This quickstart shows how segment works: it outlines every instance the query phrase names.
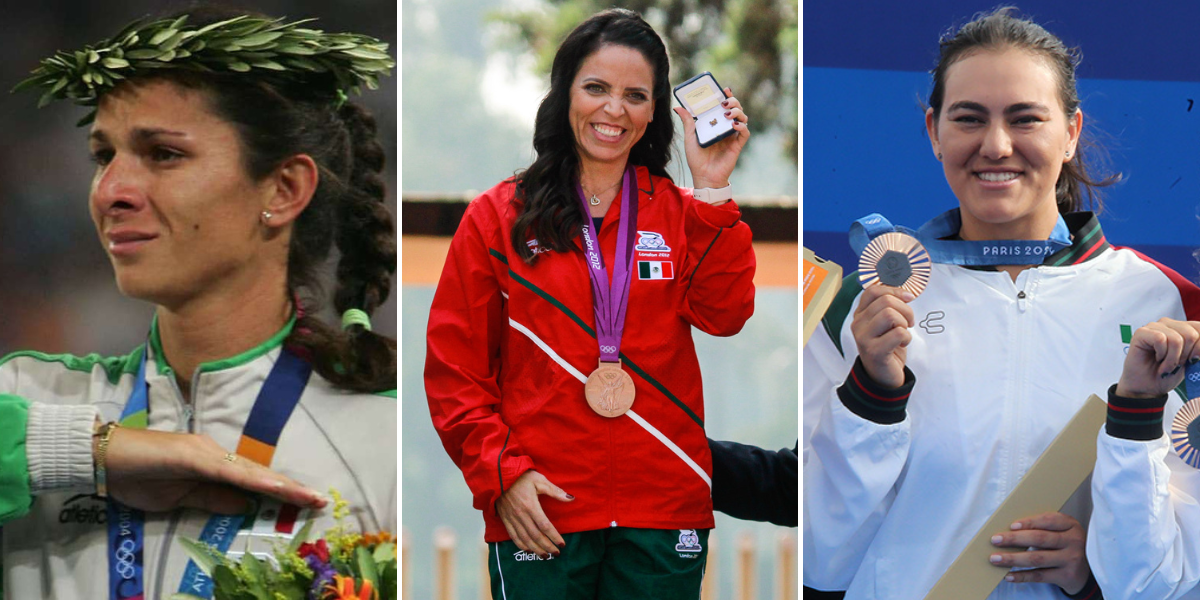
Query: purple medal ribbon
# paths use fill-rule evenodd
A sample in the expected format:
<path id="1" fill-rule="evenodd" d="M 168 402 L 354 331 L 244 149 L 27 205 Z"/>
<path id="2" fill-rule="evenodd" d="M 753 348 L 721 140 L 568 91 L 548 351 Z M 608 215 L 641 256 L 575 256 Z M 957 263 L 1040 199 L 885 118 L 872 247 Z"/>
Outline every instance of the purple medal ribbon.
<path id="1" fill-rule="evenodd" d="M 610 284 L 592 219 L 581 185 L 577 184 L 577 190 L 585 219 L 582 228 L 585 255 L 593 291 L 596 332 L 599 345 L 601 362 L 618 362 L 628 299 L 632 268 L 634 232 L 637 221 L 637 186 L 634 168 L 631 164 L 626 169 L 623 181 L 617 245 L 614 260 L 613 276 Z M 619 256 L 623 248 L 624 260 Z"/>

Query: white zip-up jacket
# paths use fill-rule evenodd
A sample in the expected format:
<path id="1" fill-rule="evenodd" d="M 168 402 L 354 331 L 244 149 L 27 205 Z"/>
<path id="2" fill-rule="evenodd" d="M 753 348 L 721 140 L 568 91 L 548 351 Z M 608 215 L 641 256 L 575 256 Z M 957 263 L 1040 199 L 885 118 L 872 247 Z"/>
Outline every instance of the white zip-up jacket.
<path id="1" fill-rule="evenodd" d="M 334 487 L 351 505 L 347 525 L 365 532 L 397 531 L 396 399 L 393 392 L 381 396 L 340 391 L 314 371 L 278 440 L 271 468 L 324 493 Z M 36 497 L 29 515 L 5 524 L 2 532 L 4 597 L 13 599 L 108 600 L 107 514 L 105 501 L 95 496 L 91 488 L 62 493 L 46 493 Z M 282 342 L 291 329 L 291 323 L 264 344 L 230 359 L 202 364 L 192 378 L 191 405 L 185 403 L 170 367 L 157 358 L 162 356 L 156 327 L 152 329 L 146 373 L 149 390 L 149 428 L 205 434 L 230 451 L 236 449 L 246 419 L 263 383 L 282 350 Z M 42 403 L 95 405 L 103 421 L 118 420 L 133 387 L 141 351 L 140 347 L 127 356 L 107 358 L 15 353 L 0 363 L 0 391 Z M 145 598 L 167 598 L 178 591 L 189 558 L 178 541 L 182 537 L 198 540 L 210 514 L 191 509 L 146 515 L 143 557 Z M 314 519 L 313 536 L 333 527 L 332 504 L 318 512 L 301 514 Z M 230 550 L 270 551 L 268 540 L 241 535 Z"/>
<path id="2" fill-rule="evenodd" d="M 816 333 L 805 348 L 804 533 L 804 584 L 820 589 L 847 589 L 847 598 L 922 599 L 1091 393 L 1102 396 L 1120 374 L 1131 330 L 1162 317 L 1184 318 L 1184 297 L 1198 290 L 1174 273 L 1132 251 L 1109 247 L 1095 219 L 1088 212 L 1065 216 L 1074 242 L 1048 258 L 1044 265 L 1021 272 L 1015 282 L 1004 272 L 935 263 L 927 290 L 911 303 L 916 322 L 906 361 L 916 382 L 894 393 L 876 388 L 859 365 L 850 325 L 861 289 L 852 274 L 827 314 L 824 331 Z M 1064 598 L 1063 590 L 1050 584 L 1001 582 L 988 598 Z M 1063 510 L 1087 525 L 1091 504 L 1087 491 L 1077 493 Z M 1126 503 L 1140 501 L 1128 495 L 1113 502 Z"/>

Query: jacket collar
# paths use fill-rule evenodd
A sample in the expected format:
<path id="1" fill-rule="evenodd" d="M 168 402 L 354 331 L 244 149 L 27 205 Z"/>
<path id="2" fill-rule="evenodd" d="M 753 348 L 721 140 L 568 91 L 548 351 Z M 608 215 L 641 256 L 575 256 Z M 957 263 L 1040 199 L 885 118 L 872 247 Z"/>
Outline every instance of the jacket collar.
<path id="1" fill-rule="evenodd" d="M 296 322 L 296 316 L 293 314 L 286 324 L 275 334 L 257 346 L 231 357 L 203 363 L 197 369 L 196 374 L 228 369 L 246 364 L 264 355 L 281 346 L 292 330 Z M 157 316 L 152 321 L 149 337 L 149 343 L 158 374 L 164 375 L 170 372 L 170 367 L 166 362 L 162 348 Z"/>

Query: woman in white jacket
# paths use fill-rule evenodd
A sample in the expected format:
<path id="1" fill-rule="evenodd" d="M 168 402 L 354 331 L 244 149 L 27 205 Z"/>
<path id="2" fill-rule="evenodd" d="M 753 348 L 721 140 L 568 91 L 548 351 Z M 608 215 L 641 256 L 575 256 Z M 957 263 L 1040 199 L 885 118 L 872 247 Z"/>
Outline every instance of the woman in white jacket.
<path id="1" fill-rule="evenodd" d="M 1075 55 L 1045 29 L 999 8 L 943 38 L 925 122 L 933 148 L 959 207 L 930 222 L 924 232 L 950 251 L 935 257 L 927 289 L 919 296 L 880 284 L 863 289 L 852 275 L 825 317 L 825 329 L 805 347 L 806 440 L 804 454 L 804 584 L 819 589 L 847 589 L 847 598 L 922 599 L 1090 394 L 1100 394 L 1124 358 L 1121 326 L 1169 316 L 1183 319 L 1197 289 L 1172 272 L 1133 252 L 1110 247 L 1093 214 L 1084 210 L 1086 192 L 1096 185 L 1081 154 L 1084 118 L 1075 84 Z M 1100 593 L 1084 553 L 1090 499 L 1082 492 L 1061 512 L 1027 516 L 993 538 L 992 564 L 1029 569 L 1010 572 L 990 598 L 1098 598 Z"/>

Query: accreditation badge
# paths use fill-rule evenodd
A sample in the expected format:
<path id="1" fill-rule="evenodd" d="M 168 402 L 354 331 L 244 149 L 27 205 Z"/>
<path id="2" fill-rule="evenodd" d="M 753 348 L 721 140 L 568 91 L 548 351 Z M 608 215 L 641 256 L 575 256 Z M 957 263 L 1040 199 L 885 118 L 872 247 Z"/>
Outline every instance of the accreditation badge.
<path id="1" fill-rule="evenodd" d="M 878 236 L 871 240 L 861 254 L 858 269 L 860 283 L 864 289 L 878 283 L 906 290 L 915 296 L 919 296 L 925 288 L 930 278 L 932 260 L 924 247 L 915 237 L 902 233 L 893 231 Z"/>

